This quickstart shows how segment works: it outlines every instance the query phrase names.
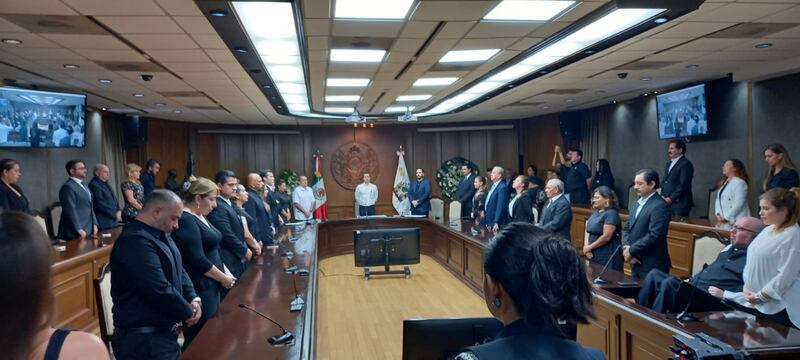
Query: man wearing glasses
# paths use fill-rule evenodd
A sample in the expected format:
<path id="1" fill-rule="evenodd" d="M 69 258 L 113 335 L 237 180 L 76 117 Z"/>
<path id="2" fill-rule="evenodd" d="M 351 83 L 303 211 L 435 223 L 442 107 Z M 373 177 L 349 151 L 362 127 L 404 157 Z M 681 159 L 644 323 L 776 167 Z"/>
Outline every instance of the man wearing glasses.
<path id="1" fill-rule="evenodd" d="M 747 248 L 752 241 L 765 226 L 759 219 L 752 217 L 744 217 L 737 220 L 731 230 L 730 244 L 721 251 L 714 262 L 706 266 L 700 273 L 684 281 L 689 284 L 682 284 L 681 280 L 659 270 L 653 270 L 646 277 L 637 298 L 637 303 L 662 313 L 676 313 L 682 310 L 688 299 L 678 299 L 678 293 L 682 285 L 687 288 L 691 285 L 720 299 L 725 299 L 740 303 L 744 302 L 738 299 L 742 297 L 743 279 L 742 275 L 745 264 Z M 696 308 L 694 303 L 693 311 L 701 311 Z"/>

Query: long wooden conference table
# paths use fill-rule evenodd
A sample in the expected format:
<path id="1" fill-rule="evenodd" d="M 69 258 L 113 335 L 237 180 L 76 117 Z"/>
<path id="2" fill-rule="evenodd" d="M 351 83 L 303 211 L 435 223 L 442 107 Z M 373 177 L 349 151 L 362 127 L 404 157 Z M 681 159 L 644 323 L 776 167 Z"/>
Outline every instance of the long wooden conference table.
<path id="1" fill-rule="evenodd" d="M 217 314 L 209 320 L 182 358 L 191 359 L 316 359 L 316 331 L 319 261 L 325 258 L 353 252 L 353 231 L 359 229 L 407 227 L 419 227 L 421 231 L 421 252 L 430 256 L 478 294 L 482 295 L 483 251 L 490 236 L 485 231 L 473 236 L 471 222 L 459 222 L 447 225 L 434 222 L 426 218 L 381 218 L 330 220 L 322 223 L 284 229 L 277 238 L 281 245 L 276 251 L 257 258 L 241 277 L 222 303 Z M 700 321 L 682 323 L 669 314 L 655 313 L 626 299 L 636 295 L 639 286 L 623 286 L 619 283 L 636 281 L 623 273 L 607 270 L 602 277 L 609 282 L 595 288 L 595 310 L 598 318 L 587 325 L 579 325 L 577 336 L 580 343 L 600 349 L 611 359 L 665 359 L 671 356 L 672 335 L 678 334 L 689 336 L 704 333 L 721 340 L 737 349 L 744 350 L 763 359 L 800 358 L 800 331 L 734 311 L 697 314 Z M 107 259 L 109 249 L 119 230 L 103 241 L 70 242 L 54 266 L 54 287 L 56 291 L 56 325 L 92 330 L 92 314 L 96 314 L 92 292 L 79 285 L 85 281 L 91 282 L 92 272 Z M 280 324 L 296 336 L 291 346 L 275 347 L 270 345 L 266 339 L 282 332 L 278 327 L 253 312 L 240 308 L 238 304 L 247 304 Z M 306 308 L 299 312 L 289 312 L 289 305 L 295 297 L 295 286 L 304 299 Z M 310 270 L 308 276 L 286 274 L 284 269 L 293 265 Z M 589 262 L 587 275 L 592 279 L 600 273 L 602 267 Z M 294 252 L 292 263 L 281 253 Z M 572 211 L 577 217 L 584 213 L 584 209 L 577 208 Z M 697 231 L 706 231 L 707 227 L 698 226 Z M 679 229 L 688 225 L 673 224 Z"/>

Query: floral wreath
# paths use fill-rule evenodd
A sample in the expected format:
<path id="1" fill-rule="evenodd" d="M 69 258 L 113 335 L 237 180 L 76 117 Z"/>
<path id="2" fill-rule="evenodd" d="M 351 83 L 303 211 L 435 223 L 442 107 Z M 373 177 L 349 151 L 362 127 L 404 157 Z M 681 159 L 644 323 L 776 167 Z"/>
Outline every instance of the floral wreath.
<path id="1" fill-rule="evenodd" d="M 282 172 L 279 177 L 282 180 L 286 182 L 287 186 L 287 195 L 291 195 L 295 187 L 299 186 L 299 176 L 293 170 L 287 169 Z"/>
<path id="2" fill-rule="evenodd" d="M 436 178 L 438 184 L 441 190 L 441 194 L 446 200 L 451 201 L 455 199 L 458 185 L 463 177 L 461 170 L 462 165 L 468 166 L 475 175 L 479 172 L 477 165 L 468 160 L 461 157 L 456 157 L 444 162 L 437 171 Z"/>

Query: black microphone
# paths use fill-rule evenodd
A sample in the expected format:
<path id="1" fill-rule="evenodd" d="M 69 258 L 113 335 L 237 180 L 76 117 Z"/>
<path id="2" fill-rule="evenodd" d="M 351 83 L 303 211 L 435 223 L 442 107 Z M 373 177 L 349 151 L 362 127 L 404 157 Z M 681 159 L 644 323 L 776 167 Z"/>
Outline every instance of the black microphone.
<path id="1" fill-rule="evenodd" d="M 695 278 L 694 284 L 691 290 L 688 301 L 685 307 L 676 317 L 677 320 L 682 321 L 698 321 L 698 318 L 688 312 L 693 300 L 693 296 L 696 291 L 698 283 L 704 270 L 708 267 L 708 264 L 704 264 L 702 269 Z"/>
<path id="2" fill-rule="evenodd" d="M 604 273 L 614 258 L 617 252 L 621 249 L 622 245 L 620 243 L 607 261 L 603 268 L 596 278 L 593 280 L 594 284 L 603 285 L 601 284 L 606 284 L 608 281 L 605 280 L 601 277 Z"/>
<path id="3" fill-rule="evenodd" d="M 268 320 L 280 328 L 284 332 L 280 335 L 273 336 L 268 338 L 269 343 L 274 346 L 285 345 L 289 345 L 293 344 L 294 339 L 294 335 L 283 327 L 277 322 L 270 318 L 253 308 L 245 304 L 240 303 L 239 307 L 252 311 L 264 318 Z"/>

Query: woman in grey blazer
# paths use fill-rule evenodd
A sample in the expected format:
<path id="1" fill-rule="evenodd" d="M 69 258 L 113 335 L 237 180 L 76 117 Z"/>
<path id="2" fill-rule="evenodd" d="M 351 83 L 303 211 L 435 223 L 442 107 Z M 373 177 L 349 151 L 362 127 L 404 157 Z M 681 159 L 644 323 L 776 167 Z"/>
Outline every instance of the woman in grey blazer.
<path id="1" fill-rule="evenodd" d="M 723 165 L 722 172 L 725 178 L 717 194 L 715 202 L 716 226 L 717 228 L 729 230 L 738 218 L 750 216 L 750 211 L 747 205 L 748 187 L 748 176 L 743 164 L 739 159 L 729 159 Z"/>

